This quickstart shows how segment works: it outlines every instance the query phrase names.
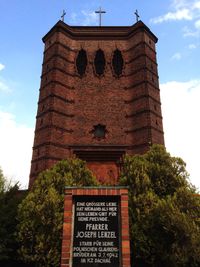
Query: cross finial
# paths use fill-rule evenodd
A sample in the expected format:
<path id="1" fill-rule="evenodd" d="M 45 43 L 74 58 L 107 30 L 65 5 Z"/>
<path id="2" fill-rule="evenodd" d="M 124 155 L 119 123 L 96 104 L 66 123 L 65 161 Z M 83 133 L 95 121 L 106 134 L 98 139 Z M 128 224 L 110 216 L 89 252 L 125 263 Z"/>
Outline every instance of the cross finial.
<path id="1" fill-rule="evenodd" d="M 106 11 L 103 11 L 100 6 L 99 10 L 95 11 L 95 13 L 99 14 L 99 26 L 101 26 L 102 18 L 102 14 L 106 13 Z"/>
<path id="2" fill-rule="evenodd" d="M 62 21 L 64 22 L 64 18 L 66 14 L 65 10 L 63 10 L 63 12 L 61 16 Z"/>
<path id="3" fill-rule="evenodd" d="M 137 23 L 140 17 L 137 9 L 136 10 L 134 14 L 136 15 L 136 21 Z"/>

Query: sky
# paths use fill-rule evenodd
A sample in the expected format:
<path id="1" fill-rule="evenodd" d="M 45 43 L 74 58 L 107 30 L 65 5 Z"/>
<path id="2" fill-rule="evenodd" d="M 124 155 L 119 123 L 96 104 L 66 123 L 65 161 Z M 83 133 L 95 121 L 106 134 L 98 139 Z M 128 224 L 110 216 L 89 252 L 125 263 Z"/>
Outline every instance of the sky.
<path id="1" fill-rule="evenodd" d="M 137 0 L 133 1 L 111 0 L 76 0 L 72 1 L 60 0 L 0 0 L 0 165 L 5 175 L 14 182 L 19 181 L 22 188 L 26 188 L 28 184 L 36 115 L 40 83 L 40 78 L 44 47 L 41 39 L 56 23 L 62 14 L 63 9 L 66 9 L 65 23 L 70 25 L 93 26 L 98 25 L 98 18 L 94 11 L 102 7 L 107 13 L 103 15 L 102 26 L 132 26 L 136 21 L 134 13 L 137 8 L 141 19 L 159 39 L 157 46 L 157 57 L 161 94 L 162 110 L 165 138 L 165 143 L 167 150 L 173 156 L 181 157 L 186 163 L 186 168 L 190 175 L 190 182 L 200 189 L 199 155 L 200 149 L 200 21 L 200 0 Z"/>

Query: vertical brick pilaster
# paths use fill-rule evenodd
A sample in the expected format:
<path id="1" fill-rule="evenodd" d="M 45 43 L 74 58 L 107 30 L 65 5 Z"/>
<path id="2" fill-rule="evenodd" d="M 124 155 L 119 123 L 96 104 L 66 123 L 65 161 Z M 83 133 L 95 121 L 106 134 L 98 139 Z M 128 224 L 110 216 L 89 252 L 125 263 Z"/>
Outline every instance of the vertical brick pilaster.
<path id="1" fill-rule="evenodd" d="M 72 210 L 73 206 L 72 199 L 72 190 L 67 190 L 65 191 L 64 206 L 64 213 L 63 232 L 62 246 L 61 259 L 61 267 L 68 267 L 70 263 L 70 260 L 72 256 L 71 254 L 72 242 L 72 222 L 73 224 L 72 217 Z"/>

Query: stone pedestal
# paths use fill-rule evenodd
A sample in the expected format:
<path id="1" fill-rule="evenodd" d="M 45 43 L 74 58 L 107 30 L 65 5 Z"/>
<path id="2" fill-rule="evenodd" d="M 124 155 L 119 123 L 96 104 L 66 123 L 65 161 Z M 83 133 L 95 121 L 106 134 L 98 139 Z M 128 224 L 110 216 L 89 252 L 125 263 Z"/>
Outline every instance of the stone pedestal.
<path id="1" fill-rule="evenodd" d="M 83 187 L 79 188 L 75 187 L 65 188 L 64 211 L 63 236 L 62 246 L 61 267 L 112 267 L 130 267 L 130 251 L 129 228 L 128 203 L 128 189 L 125 187 Z"/>

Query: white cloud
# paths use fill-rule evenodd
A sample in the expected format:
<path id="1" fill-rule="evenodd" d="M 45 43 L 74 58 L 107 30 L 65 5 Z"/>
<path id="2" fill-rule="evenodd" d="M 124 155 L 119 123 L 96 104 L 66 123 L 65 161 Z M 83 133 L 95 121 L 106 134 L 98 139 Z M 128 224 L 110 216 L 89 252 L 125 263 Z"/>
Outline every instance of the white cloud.
<path id="1" fill-rule="evenodd" d="M 187 82 L 178 82 L 174 81 L 163 84 L 161 84 L 161 93 L 162 107 L 164 127 L 166 148 L 172 155 L 181 157 L 187 164 L 187 169 L 191 176 L 191 180 L 193 184 L 200 188 L 199 160 L 200 142 L 199 135 L 200 137 L 200 126 L 199 121 L 200 107 L 199 103 L 200 95 L 200 80 L 192 80 Z"/>
<path id="2" fill-rule="evenodd" d="M 1 76 L 0 79 L 0 91 L 6 92 L 10 91 L 8 86 L 5 81 Z M 5 68 L 5 64 L 4 66 L 1 62 L 0 65 L 0 71 L 4 69 Z"/>
<path id="3" fill-rule="evenodd" d="M 4 66 L 1 62 L 0 65 L 0 71 L 4 69 L 5 68 L 5 64 Z"/>
<path id="4" fill-rule="evenodd" d="M 97 25 L 98 20 L 98 16 L 97 15 L 94 11 L 82 10 L 81 9 L 81 14 L 83 15 L 78 15 L 77 13 L 73 12 L 70 16 L 70 22 L 73 24 L 78 24 L 84 26 L 93 26 Z"/>
<path id="5" fill-rule="evenodd" d="M 10 87 L 8 86 L 6 81 L 1 77 L 0 78 L 0 93 L 1 91 L 6 93 L 10 93 L 11 91 Z"/>
<path id="6" fill-rule="evenodd" d="M 200 30 L 200 19 L 196 21 L 195 24 L 195 28 L 199 30 Z"/>
<path id="7" fill-rule="evenodd" d="M 186 37 L 199 37 L 200 33 L 200 31 L 195 29 L 195 30 L 192 29 L 187 27 L 186 25 L 183 29 L 183 36 Z"/>
<path id="8" fill-rule="evenodd" d="M 190 21 L 196 19 L 200 17 L 200 1 L 198 0 L 189 0 L 191 1 L 185 0 L 172 0 L 171 3 L 170 8 L 171 10 L 165 14 L 155 18 L 151 19 L 151 22 L 155 24 L 170 21 L 178 21 L 183 20 Z"/>
<path id="9" fill-rule="evenodd" d="M 7 85 L 3 82 L 0 80 L 0 91 L 5 91 L 6 93 L 9 89 Z"/>
<path id="10" fill-rule="evenodd" d="M 84 19 L 81 23 L 81 25 L 86 26 L 93 25 L 91 26 L 96 25 L 97 25 L 98 20 L 98 16 L 97 15 L 94 11 L 90 11 L 82 10 L 81 13 L 83 14 L 84 18 Z"/>
<path id="11" fill-rule="evenodd" d="M 77 13 L 73 12 L 70 14 L 70 23 L 74 24 L 78 23 L 78 19 L 77 21 L 78 16 Z"/>
<path id="12" fill-rule="evenodd" d="M 171 58 L 171 60 L 180 60 L 182 57 L 181 53 L 178 52 L 174 54 Z"/>
<path id="13" fill-rule="evenodd" d="M 191 50 L 198 48 L 197 47 L 197 45 L 195 44 L 191 44 L 187 47 Z"/>
<path id="14" fill-rule="evenodd" d="M 98 17 L 96 13 L 94 11 L 88 10 L 80 10 L 81 14 L 75 13 L 76 12 L 71 13 L 70 18 L 71 25 L 72 24 L 78 24 L 84 26 L 93 26 L 97 25 L 98 21 Z"/>
<path id="15" fill-rule="evenodd" d="M 198 7 L 200 3 L 200 1 L 198 0 L 189 0 L 191 1 L 185 0 L 172 0 L 171 3 L 171 8 L 179 9 L 184 8 L 189 8 L 193 9 L 198 8 Z"/>
<path id="16" fill-rule="evenodd" d="M 19 88 L 20 84 L 17 82 L 12 80 L 6 79 L 2 76 L 0 74 L 0 92 L 9 93 L 13 92 L 14 91 L 18 88 Z"/>
<path id="17" fill-rule="evenodd" d="M 194 8 L 199 9 L 200 9 L 200 1 L 196 1 L 194 4 Z"/>
<path id="18" fill-rule="evenodd" d="M 33 142 L 34 130 L 30 128 L 25 125 L 18 124 L 15 119 L 14 115 L 4 112 L 0 111 L 0 165 L 5 175 L 15 181 L 19 181 L 22 187 L 23 188 L 28 186 L 28 182 L 30 167 L 30 163 L 31 159 Z"/>
<path id="19" fill-rule="evenodd" d="M 174 12 L 169 12 L 166 14 L 162 16 L 156 17 L 158 18 L 154 18 L 150 21 L 155 24 L 160 23 L 167 21 L 182 20 L 192 20 L 192 17 L 189 10 L 187 9 L 180 9 L 182 10 L 178 10 Z"/>

